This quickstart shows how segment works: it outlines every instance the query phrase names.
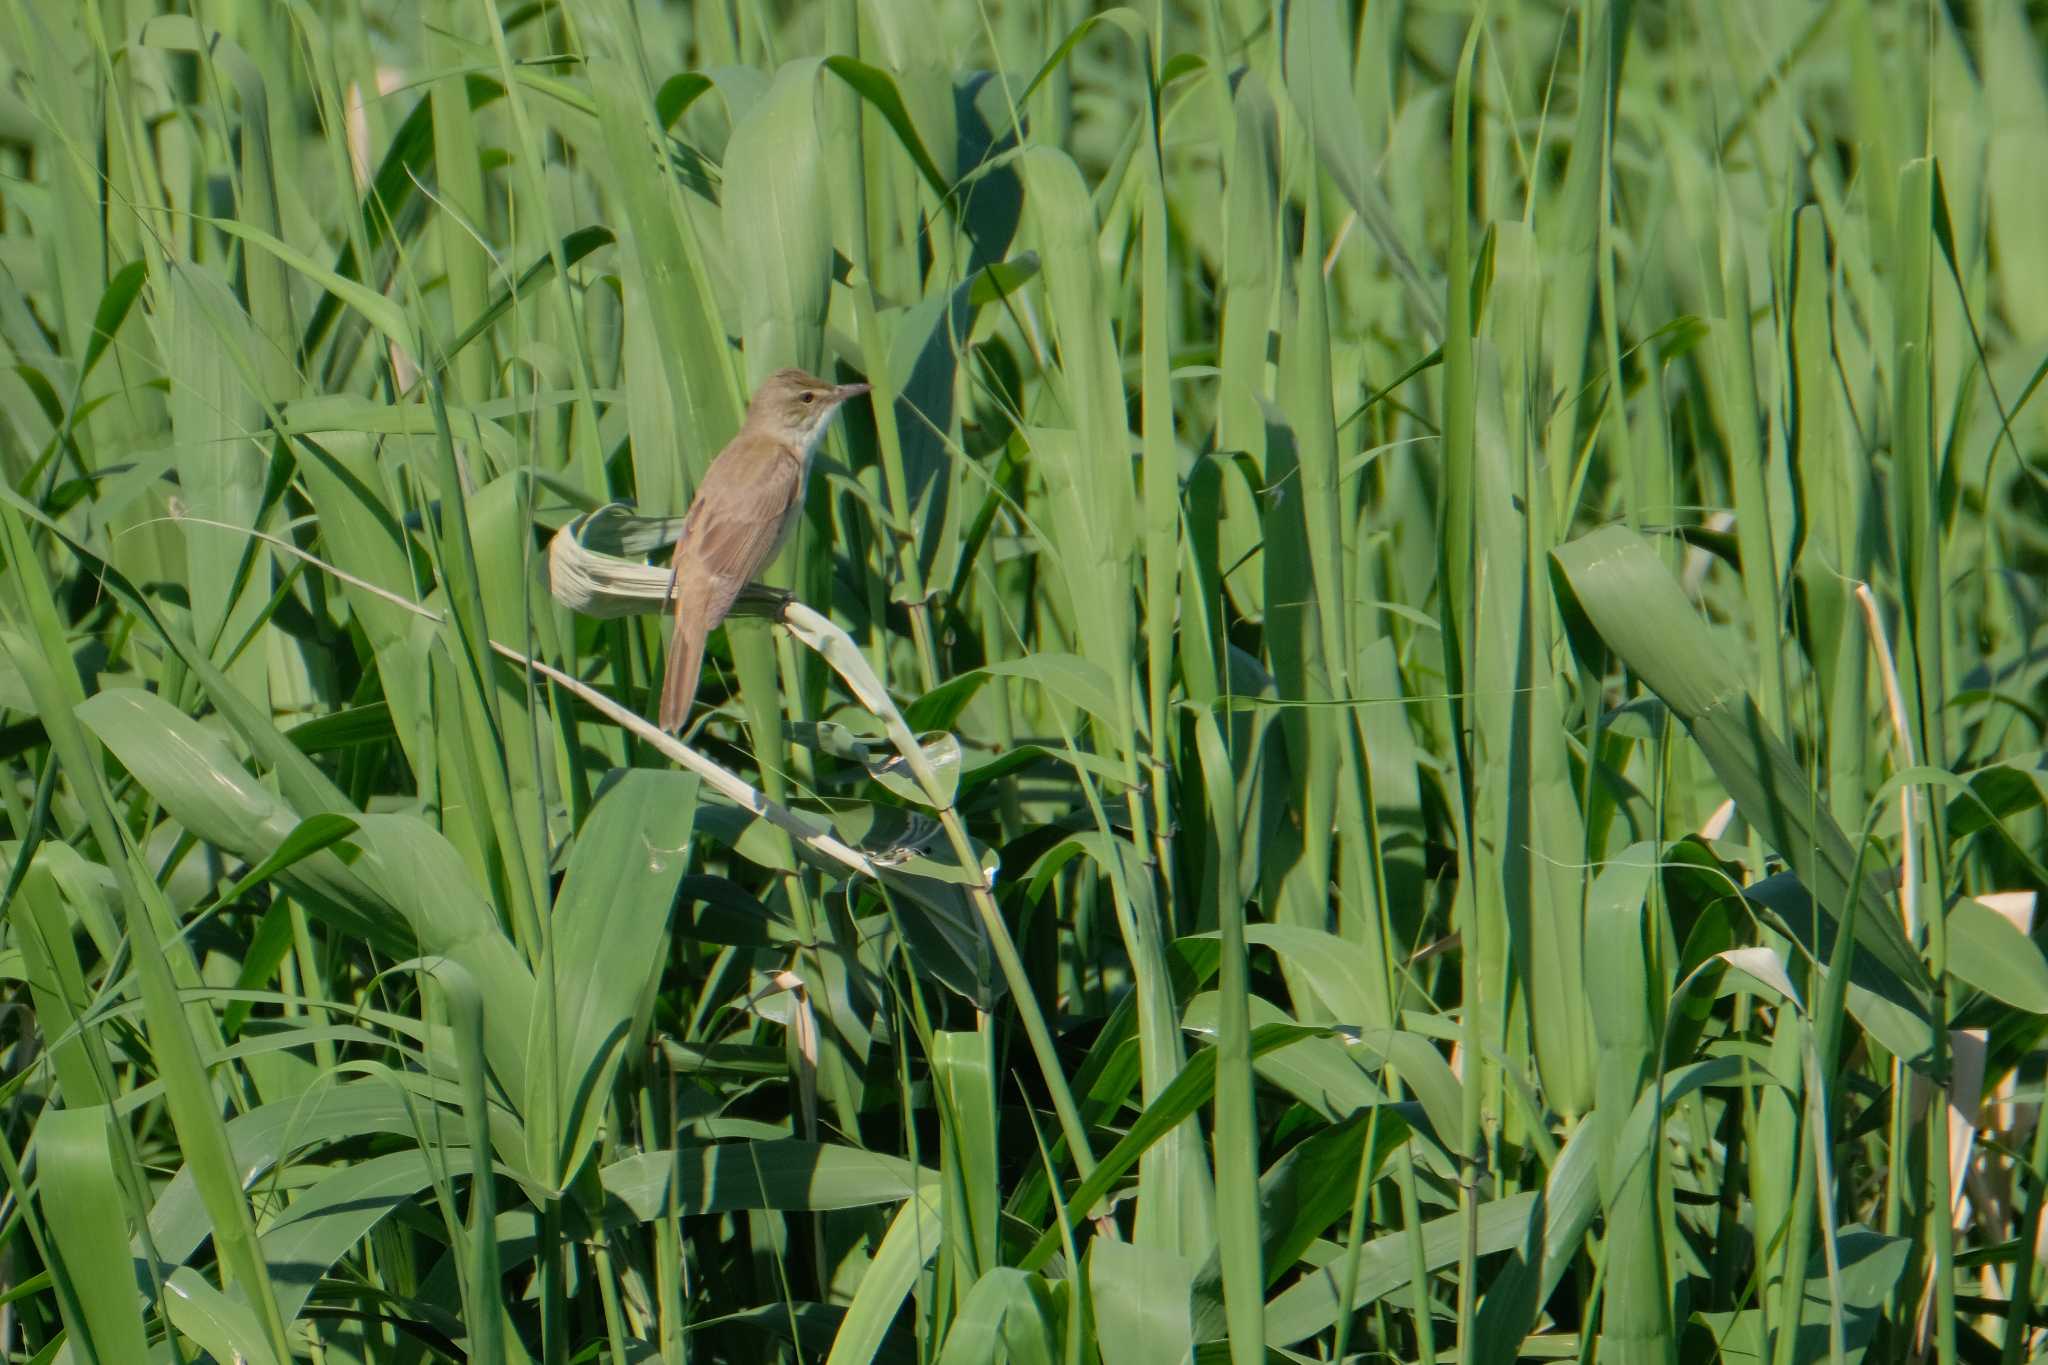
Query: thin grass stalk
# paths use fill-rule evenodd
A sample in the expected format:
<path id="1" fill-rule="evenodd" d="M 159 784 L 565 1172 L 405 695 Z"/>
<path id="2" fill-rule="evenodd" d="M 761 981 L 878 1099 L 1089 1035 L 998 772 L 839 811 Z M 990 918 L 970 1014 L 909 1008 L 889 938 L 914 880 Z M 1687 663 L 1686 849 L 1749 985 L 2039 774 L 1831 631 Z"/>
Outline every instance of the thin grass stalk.
<path id="1" fill-rule="evenodd" d="M 1807 1073 L 1809 1101 L 1806 1111 L 1807 1137 L 1801 1155 L 1801 1176 L 1789 1263 L 1803 1268 L 1808 1253 L 1812 1220 L 1820 1220 L 1826 1241 L 1833 1297 L 1830 1324 L 1830 1358 L 1839 1364 L 1845 1353 L 1832 1203 L 1834 1182 L 1825 1178 L 1832 1135 L 1829 1117 L 1839 1069 L 1838 1065 L 1858 913 L 1855 897 L 1845 902 L 1842 919 L 1814 1015 L 1811 1048 Z M 1778 1345 L 1780 1359 L 1788 1359 L 1802 1319 L 1805 1287 L 1801 1269 L 1799 1296 L 1780 1311 L 1785 1323 Z M 1872 846 L 1867 836 L 1859 842 L 1856 876 L 1860 878 L 1864 856 Z M 1858 593 L 1869 609 L 1875 605 L 1862 584 Z"/>
<path id="2" fill-rule="evenodd" d="M 1593 28 L 1592 49 L 1584 65 L 1592 85 L 1580 98 L 1588 103 L 1597 92 L 1599 128 L 1596 267 L 1600 325 L 1607 364 L 1607 401 L 1604 406 L 1610 458 L 1621 467 L 1627 480 L 1627 513 L 1637 523 L 1645 513 L 1645 478 L 1632 437 L 1623 385 L 1624 359 L 1620 338 L 1620 316 L 1624 303 L 1617 295 L 1616 276 L 1614 153 L 1615 113 L 1621 59 L 1627 40 L 1628 16 L 1633 8 L 1624 0 L 1617 17 L 1615 0 L 1602 0 Z M 1569 509 L 1559 508 L 1560 517 L 1568 517 Z"/>
<path id="3" fill-rule="evenodd" d="M 473 1166 L 464 1229 L 468 1242 L 466 1263 L 462 1267 L 469 1313 L 471 1358 L 483 1365 L 494 1365 L 504 1359 L 500 1248 L 496 1232 L 497 1202 L 489 1127 L 483 1030 L 483 1001 L 472 980 L 445 972 L 440 982 L 460 1064 L 462 1104 Z"/>
<path id="4" fill-rule="evenodd" d="M 1159 103 L 1164 3 L 1155 11 L 1158 34 L 1139 51 L 1147 93 L 1143 151 L 1139 154 L 1140 281 L 1140 391 L 1143 419 L 1141 443 L 1144 533 L 1146 670 L 1153 821 L 1151 856 L 1155 861 L 1169 936 L 1176 930 L 1171 918 L 1176 904 L 1169 775 L 1173 770 L 1173 734 L 1168 719 L 1174 641 L 1174 602 L 1180 574 L 1180 466 L 1169 381 L 1169 354 L 1172 336 L 1167 207 Z"/>
<path id="5" fill-rule="evenodd" d="M 1792 1124 L 1794 1175 L 1783 1238 L 1782 1267 L 1775 1327 L 1770 1338 L 1776 1365 L 1794 1365 L 1808 1290 L 1807 1270 L 1817 1203 L 1826 1194 L 1816 1186 L 1816 1145 L 1826 1139 L 1824 1131 L 1816 1131 L 1816 1125 L 1824 1125 L 1826 1108 L 1823 1096 L 1808 1093 Z M 1799 1029 L 1805 1051 L 1814 1047 L 1810 1025 L 1802 1023 Z"/>
<path id="6" fill-rule="evenodd" d="M 337 984 L 329 975 L 313 940 L 312 924 L 301 902 L 295 897 L 283 897 L 283 905 L 290 922 L 293 952 L 286 965 L 295 966 L 300 991 L 309 998 L 323 1000 L 338 998 Z M 319 1035 L 314 1044 L 314 1062 L 322 1072 L 331 1072 L 338 1064 L 339 1058 L 334 1041 Z M 295 1002 L 288 1012 L 304 1018 L 311 1015 Z"/>
<path id="7" fill-rule="evenodd" d="M 1395 1006 L 1401 992 L 1399 953 L 1407 952 L 1407 945 L 1399 943 L 1392 923 L 1384 845 L 1373 789 L 1371 760 L 1362 716 L 1355 713 L 1346 735 L 1351 745 L 1350 766 L 1358 781 L 1345 783 L 1342 790 L 1352 831 L 1364 828 L 1364 859 L 1374 898 L 1375 917 L 1365 943 L 1384 965 L 1383 974 L 1367 983 L 1371 1005 L 1379 1012 L 1370 1022 L 1374 1028 L 1394 1028 L 1399 1023 Z M 1436 1365 L 1437 1355 L 1433 1328 L 1434 1308 L 1412 1143 L 1403 1143 L 1392 1156 L 1396 1198 L 1409 1256 L 1409 1298 L 1416 1329 L 1419 1365 Z M 1347 1240 L 1346 1304 L 1355 1299 L 1358 1251 L 1366 1191 L 1362 1188 L 1356 1193 Z M 1407 1089 L 1402 1077 L 1390 1068 L 1381 1070 L 1381 1080 L 1389 1103 L 1402 1103 Z M 1343 1360 L 1354 1314 L 1346 1313 L 1339 1318 L 1334 1359 Z M 1367 1125 L 1366 1150 L 1371 1151 L 1378 1110 Z M 1346 842 L 1352 860 L 1358 858 L 1356 835 Z M 1362 812 L 1349 809 L 1353 802 L 1362 803 Z"/>
<path id="8" fill-rule="evenodd" d="M 1309 593 L 1312 616 L 1302 624 L 1309 641 L 1302 681 L 1305 701 L 1329 703 L 1347 700 L 1357 693 L 1349 600 L 1339 448 L 1332 396 L 1333 328 L 1328 283 L 1320 260 L 1324 254 L 1323 197 L 1320 182 L 1311 180 L 1306 227 L 1295 279 L 1299 314 L 1281 384 L 1294 425 L 1298 462 L 1293 473 L 1302 505 L 1301 524 L 1307 539 L 1308 580 L 1288 591 Z M 1351 934 L 1377 919 L 1379 890 L 1362 862 L 1368 839 L 1366 776 L 1355 761 L 1361 749 L 1351 738 L 1358 726 L 1358 712 L 1331 704 L 1308 707 L 1305 730 L 1311 748 L 1308 810 L 1304 812 L 1304 840 L 1312 850 L 1298 884 L 1306 899 L 1322 900 L 1309 924 Z M 1349 875 L 1342 877 L 1351 898 L 1363 902 L 1348 916 L 1342 902 L 1334 915 L 1327 905 L 1331 866 L 1341 859 Z M 1335 828 L 1335 840 L 1323 832 Z"/>
<path id="9" fill-rule="evenodd" d="M 681 1215 L 678 1206 L 681 1180 L 679 1168 L 672 1167 L 669 1189 L 655 1223 L 652 1249 L 655 1344 L 665 1365 L 682 1365 L 685 1359 L 684 1332 L 686 1324 L 683 1241 Z M 664 1054 L 653 1061 L 648 1070 L 658 1074 L 659 1088 L 644 1085 L 637 1096 L 639 1127 L 643 1133 L 680 1131 L 678 1108 L 678 1078 L 675 1064 Z M 683 1150 L 676 1148 L 678 1167 Z"/>
<path id="10" fill-rule="evenodd" d="M 2037 1115 L 2031 1145 L 2024 1160 L 2015 1163 L 2015 1181 L 2025 1205 L 2015 1223 L 2017 1245 L 2012 1270 L 2012 1290 L 2000 1348 L 2000 1365 L 2018 1365 L 2035 1334 L 2033 1304 L 2038 1301 L 2037 1248 L 2040 1238 L 2048 1192 L 2048 1124 Z"/>
<path id="11" fill-rule="evenodd" d="M 1218 846 L 1217 902 L 1214 908 L 1220 941 L 1215 1088 L 1215 1150 L 1216 1226 L 1231 1355 L 1235 1365 L 1263 1365 L 1267 1354 L 1264 1326 L 1265 1273 L 1262 1256 L 1257 1153 L 1259 1142 L 1250 1046 L 1249 973 L 1245 933 L 1246 913 L 1236 829 L 1235 765 L 1213 711 L 1202 709 L 1195 714 L 1197 744 L 1206 783 L 1211 829 Z M 1367 1176 L 1362 1162 L 1359 1196 Z"/>
<path id="12" fill-rule="evenodd" d="M 622 1306 L 617 1273 L 614 1268 L 609 1234 L 601 1224 L 593 1232 L 590 1271 L 599 1291 L 605 1334 L 614 1360 L 630 1359 L 627 1343 L 628 1324 Z"/>
<path id="13" fill-rule="evenodd" d="M 1324 832 L 1335 827 L 1339 749 L 1334 740 L 1331 677 L 1318 601 L 1331 583 L 1310 513 L 1306 468 L 1311 461 L 1334 462 L 1334 451 L 1307 452 L 1304 443 L 1314 437 L 1288 416 L 1263 412 L 1264 485 L 1259 551 L 1262 571 L 1263 641 L 1278 696 L 1303 704 L 1283 707 L 1276 720 L 1285 737 L 1290 804 L 1300 811 L 1298 828 L 1282 827 L 1260 865 L 1270 919 L 1320 932 L 1330 927 L 1333 844 Z M 1304 224 L 1299 254 L 1292 262 L 1296 314 L 1281 347 L 1276 396 L 1290 414 L 1296 406 L 1327 408 L 1330 382 L 1328 296 L 1322 274 L 1323 190 L 1313 169 L 1303 178 Z M 1281 963 L 1298 1018 L 1318 1018 L 1323 1007 L 1294 964 Z M 1249 368 L 1264 370 L 1264 327 L 1256 339 L 1244 338 Z"/>
<path id="14" fill-rule="evenodd" d="M 1409 1295 L 1419 1361 L 1424 1365 L 1434 1365 L 1438 1358 L 1435 1337 L 1435 1298 L 1432 1292 L 1429 1261 L 1423 1230 L 1424 1220 L 1421 1208 L 1412 1146 L 1405 1143 L 1395 1156 L 1395 1175 L 1400 1213 L 1409 1255 Z M 1404 1091 L 1398 1084 L 1389 1090 L 1389 1097 L 1397 1099 Z"/>
<path id="15" fill-rule="evenodd" d="M 1737 533 L 1742 563 L 1741 578 L 1751 634 L 1759 661 L 1758 689 L 1762 711 L 1774 730 L 1784 733 L 1788 720 L 1787 687 L 1783 661 L 1783 612 L 1777 527 L 1773 527 L 1764 471 L 1765 449 L 1758 438 L 1764 419 L 1758 400 L 1747 251 L 1737 225 L 1724 217 L 1721 246 L 1723 262 L 1722 298 L 1726 329 L 1718 350 L 1717 376 L 1726 433 Z"/>
<path id="16" fill-rule="evenodd" d="M 1268 483 L 1272 474 L 1261 401 L 1268 393 L 1267 346 L 1280 280 L 1277 217 L 1283 199 L 1276 178 L 1277 110 L 1256 72 L 1248 72 L 1233 93 L 1231 147 L 1225 167 L 1222 276 L 1219 282 L 1218 383 L 1214 445 L 1219 454 L 1241 451 L 1259 455 Z M 1218 577 L 1260 545 L 1261 511 L 1248 480 L 1233 480 L 1221 469 L 1223 510 L 1217 529 L 1219 554 Z M 1257 593 L 1258 574 L 1240 573 L 1218 584 L 1240 603 L 1250 600 L 1255 611 L 1275 609 Z M 1219 690 L 1228 688 L 1227 648 L 1222 648 L 1216 662 Z"/>
<path id="17" fill-rule="evenodd" d="M 1346 1263 L 1342 1279 L 1342 1303 L 1349 1304 L 1356 1301 L 1359 1270 L 1359 1250 L 1364 1238 L 1366 1217 L 1369 1206 L 1370 1162 L 1362 1155 L 1374 1151 L 1381 1110 L 1376 1107 L 1367 1118 L 1358 1177 L 1355 1184 L 1344 1243 Z M 1352 1311 L 1339 1314 L 1336 1324 L 1332 1358 L 1339 1361 L 1347 1359 L 1352 1325 L 1358 1315 Z M 1416 1283 L 1423 1284 L 1427 1266 L 1421 1266 L 1411 1272 Z M 1409 1154 L 1405 1143 L 1396 1159 Z"/>
<path id="18" fill-rule="evenodd" d="M 1938 763 L 1944 759 L 1944 615 L 1938 457 L 1932 430 L 1932 327 L 1931 304 L 1933 164 L 1923 158 L 1901 169 L 1895 239 L 1899 268 L 1895 286 L 1896 353 L 1894 363 L 1893 550 L 1902 606 L 1903 662 L 1901 689 L 1921 751 Z M 1934 1103 L 1927 1113 L 1926 1214 L 1935 1279 L 1934 1334 L 1940 1365 L 1954 1365 L 1956 1350 L 1954 1295 L 1954 1231 L 1949 1187 L 1950 1143 L 1946 1103 Z M 1929 811 L 1926 832 L 1931 853 L 1921 900 L 1927 923 L 1926 962 L 1934 987 L 1935 1050 L 1931 1077 L 1941 1095 L 1949 1082 L 1948 1023 L 1948 963 L 1944 824 L 1938 806 Z"/>
<path id="19" fill-rule="evenodd" d="M 473 49 L 467 39 L 465 13 L 475 8 L 461 0 L 442 0 L 419 13 L 430 63 L 443 73 L 427 93 L 433 112 L 436 181 L 433 195 L 441 209 L 434 219 L 440 270 L 453 318 L 464 319 L 481 316 L 489 301 L 489 263 L 482 244 L 469 234 L 488 222 L 478 135 L 465 84 L 465 68 Z M 448 380 L 465 401 L 477 402 L 494 391 L 489 352 L 482 345 L 469 347 L 453 357 Z"/>
<path id="20" fill-rule="evenodd" d="M 1611 5 L 1602 4 L 1600 20 L 1578 25 L 1577 61 L 1580 89 L 1570 143 L 1572 153 L 1561 180 L 1547 199 L 1554 221 L 1542 224 L 1555 252 L 1555 263 L 1546 273 L 1546 291 L 1556 302 L 1544 312 L 1545 334 L 1555 389 L 1563 401 L 1546 426 L 1553 519 L 1560 525 L 1570 516 L 1570 482 L 1578 430 L 1587 422 L 1582 394 L 1590 349 L 1587 334 L 1596 317 L 1582 302 L 1603 287 L 1596 269 L 1602 258 L 1600 244 L 1606 234 L 1605 158 L 1596 159 L 1589 150 L 1603 144 L 1609 102 L 1600 96 L 1609 74 L 1600 39 L 1611 19 Z M 1534 218 L 1539 202 L 1533 194 L 1525 212 Z M 1605 303 L 1598 320 L 1605 322 Z"/>
<path id="21" fill-rule="evenodd" d="M 1457 1342 L 1462 1355 L 1477 1347 L 1471 1335 L 1477 1298 L 1478 1185 L 1481 1178 L 1480 1113 L 1485 1034 L 1483 995 L 1484 924 L 1489 912 L 1471 893 L 1477 882 L 1472 835 L 1475 777 L 1465 736 L 1465 661 L 1471 658 L 1475 598 L 1471 554 L 1475 541 L 1474 500 L 1475 407 L 1470 229 L 1473 182 L 1470 158 L 1472 69 L 1483 26 L 1477 20 L 1469 24 L 1461 51 L 1453 96 L 1450 237 L 1447 263 L 1443 411 L 1443 528 L 1440 538 L 1439 604 L 1461 803 L 1466 816 L 1458 850 L 1465 939 L 1461 951 L 1462 1102 L 1455 1148 L 1459 1169 L 1459 1210 L 1464 1230 L 1459 1259 L 1457 1298 Z M 1418 1335 L 1432 1330 L 1426 1319 L 1417 1323 Z"/>
<path id="22" fill-rule="evenodd" d="M 538 1272 L 536 1290 L 540 1322 L 540 1358 L 543 1365 L 567 1365 L 569 1354 L 572 1305 L 569 1295 L 572 1243 L 566 1234 L 562 1199 L 558 1196 L 545 1196 L 540 1200 L 535 1259 Z"/>

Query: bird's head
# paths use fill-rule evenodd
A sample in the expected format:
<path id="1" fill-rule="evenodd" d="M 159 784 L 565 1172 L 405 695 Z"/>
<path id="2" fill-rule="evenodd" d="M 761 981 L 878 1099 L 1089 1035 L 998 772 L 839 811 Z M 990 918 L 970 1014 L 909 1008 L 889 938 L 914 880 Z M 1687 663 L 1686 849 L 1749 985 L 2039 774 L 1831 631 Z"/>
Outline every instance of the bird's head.
<path id="1" fill-rule="evenodd" d="M 845 401 L 870 391 L 867 383 L 836 385 L 796 368 L 785 368 L 770 376 L 757 390 L 748 409 L 748 424 L 765 427 L 807 451 L 814 449 L 829 419 Z"/>

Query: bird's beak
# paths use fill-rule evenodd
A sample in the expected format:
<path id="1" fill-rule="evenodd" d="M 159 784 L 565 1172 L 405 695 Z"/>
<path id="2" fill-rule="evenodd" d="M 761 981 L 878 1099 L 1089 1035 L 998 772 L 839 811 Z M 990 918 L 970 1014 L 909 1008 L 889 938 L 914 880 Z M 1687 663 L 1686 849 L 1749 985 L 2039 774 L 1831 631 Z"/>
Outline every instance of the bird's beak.
<path id="1" fill-rule="evenodd" d="M 836 387 L 834 394 L 834 403 L 841 403 L 870 392 L 870 385 L 866 383 L 852 383 Z"/>

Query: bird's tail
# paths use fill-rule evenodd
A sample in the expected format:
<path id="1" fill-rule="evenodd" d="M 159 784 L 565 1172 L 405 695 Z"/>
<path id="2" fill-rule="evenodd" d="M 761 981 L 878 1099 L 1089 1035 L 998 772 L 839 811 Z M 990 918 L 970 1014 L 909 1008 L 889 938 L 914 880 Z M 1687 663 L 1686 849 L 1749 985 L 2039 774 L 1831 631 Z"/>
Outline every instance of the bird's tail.
<path id="1" fill-rule="evenodd" d="M 665 731 L 678 734 L 687 722 L 698 685 L 707 633 L 700 623 L 702 613 L 690 611 L 685 603 L 678 603 L 667 659 L 657 723 Z"/>

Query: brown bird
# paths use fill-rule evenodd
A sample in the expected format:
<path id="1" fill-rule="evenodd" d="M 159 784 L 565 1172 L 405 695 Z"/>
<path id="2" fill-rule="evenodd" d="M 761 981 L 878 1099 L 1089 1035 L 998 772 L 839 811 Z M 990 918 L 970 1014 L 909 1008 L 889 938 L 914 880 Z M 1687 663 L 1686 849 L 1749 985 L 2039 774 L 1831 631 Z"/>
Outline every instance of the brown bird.
<path id="1" fill-rule="evenodd" d="M 771 375 L 754 394 L 742 426 L 709 467 L 688 510 L 674 555 L 671 589 L 675 613 L 658 718 L 662 729 L 676 733 L 684 727 L 697 689 L 705 645 L 710 632 L 725 618 L 741 589 L 771 563 L 791 533 L 802 510 L 810 460 L 833 413 L 847 400 L 870 391 L 866 383 L 836 385 L 791 367 Z"/>

